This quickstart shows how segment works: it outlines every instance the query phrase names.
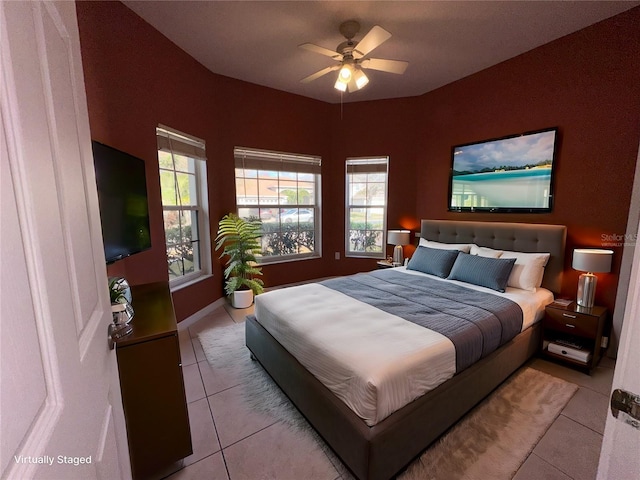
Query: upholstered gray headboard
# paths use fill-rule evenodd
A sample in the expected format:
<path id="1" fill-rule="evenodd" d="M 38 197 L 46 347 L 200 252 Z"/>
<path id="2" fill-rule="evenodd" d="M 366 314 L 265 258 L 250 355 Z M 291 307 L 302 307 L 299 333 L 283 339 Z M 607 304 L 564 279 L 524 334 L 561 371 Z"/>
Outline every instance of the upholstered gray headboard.
<path id="1" fill-rule="evenodd" d="M 459 221 L 438 220 L 421 220 L 421 237 L 429 240 L 447 243 L 474 243 L 478 245 L 497 249 L 527 252 L 541 252 L 550 253 L 550 258 L 545 270 L 542 286 L 556 293 L 560 292 L 562 284 L 562 276 L 564 268 L 564 257 L 566 237 L 566 226 L 556 225 L 492 222 Z"/>

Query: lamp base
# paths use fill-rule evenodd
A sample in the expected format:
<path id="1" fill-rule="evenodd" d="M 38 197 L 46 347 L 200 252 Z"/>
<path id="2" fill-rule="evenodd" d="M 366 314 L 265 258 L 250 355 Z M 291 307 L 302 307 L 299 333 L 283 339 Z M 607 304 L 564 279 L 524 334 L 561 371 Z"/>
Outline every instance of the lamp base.
<path id="1" fill-rule="evenodd" d="M 576 301 L 579 306 L 590 308 L 594 306 L 595 293 L 597 282 L 597 277 L 591 273 L 585 273 L 580 275 L 578 284 L 577 299 Z"/>
<path id="2" fill-rule="evenodd" d="M 401 245 L 397 245 L 394 247 L 393 258 L 393 262 L 394 266 L 400 266 L 402 265 L 404 261 L 403 252 L 403 248 Z"/>

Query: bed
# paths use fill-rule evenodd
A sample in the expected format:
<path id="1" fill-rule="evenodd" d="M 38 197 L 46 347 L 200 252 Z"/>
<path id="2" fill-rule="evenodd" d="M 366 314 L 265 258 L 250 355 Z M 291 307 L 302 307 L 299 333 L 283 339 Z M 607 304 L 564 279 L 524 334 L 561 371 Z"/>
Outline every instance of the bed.
<path id="1" fill-rule="evenodd" d="M 257 303 L 256 316 L 248 317 L 246 325 L 246 344 L 250 351 L 358 479 L 387 479 L 393 476 L 532 356 L 540 346 L 540 324 L 525 325 L 500 347 L 459 372 L 455 372 L 449 379 L 400 407 L 381 414 L 374 412 L 370 419 L 361 411 L 349 406 L 331 384 L 332 390 L 319 380 L 323 375 L 313 374 L 296 357 L 281 345 L 273 336 L 280 336 L 274 331 L 264 307 Z M 421 224 L 421 241 L 432 241 L 450 244 L 472 244 L 493 249 L 523 252 L 545 252 L 550 254 L 542 280 L 542 287 L 552 292 L 560 292 L 564 259 L 566 231 L 565 226 L 508 223 L 423 220 Z M 393 280 L 402 273 L 398 271 L 385 275 Z M 378 273 L 371 276 L 375 282 L 384 275 Z M 331 317 L 335 313 L 330 310 L 325 314 Z M 273 335 L 264 326 L 272 329 Z"/>

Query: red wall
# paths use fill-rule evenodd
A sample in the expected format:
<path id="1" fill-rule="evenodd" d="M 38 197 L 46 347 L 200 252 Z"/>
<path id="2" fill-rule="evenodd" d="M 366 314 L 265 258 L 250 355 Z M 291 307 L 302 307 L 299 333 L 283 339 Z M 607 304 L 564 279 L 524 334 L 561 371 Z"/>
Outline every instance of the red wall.
<path id="1" fill-rule="evenodd" d="M 602 247 L 601 234 L 625 234 L 640 131 L 640 7 L 627 12 L 536 49 L 422 96 L 419 101 L 421 111 L 417 147 L 421 152 L 418 171 L 416 215 L 421 218 L 547 223 L 568 225 L 568 236 L 563 295 L 575 296 L 578 273 L 570 268 L 573 247 Z M 447 211 L 448 184 L 451 146 L 554 126 L 559 127 L 560 143 L 556 165 L 553 212 L 548 214 L 506 214 L 456 213 Z M 614 247 L 612 274 L 600 274 L 596 301 L 613 309 L 622 254 L 622 247 Z"/>
<path id="2" fill-rule="evenodd" d="M 327 239 L 327 251 L 329 255 L 339 250 L 344 257 L 345 243 L 344 229 L 345 221 L 345 161 L 346 157 L 375 156 L 389 156 L 387 229 L 404 228 L 419 232 L 419 221 L 415 214 L 416 195 L 415 190 L 416 166 L 420 158 L 420 153 L 415 147 L 416 143 L 415 134 L 419 110 L 416 106 L 416 98 L 401 98 L 389 100 L 349 103 L 342 105 L 335 105 L 332 117 L 333 139 L 332 150 L 333 164 L 327 173 L 323 172 L 323 182 L 330 185 L 331 192 L 326 199 L 332 210 L 332 220 L 339 228 L 336 234 Z M 376 267 L 375 260 L 346 258 L 336 263 L 332 274 L 341 275 Z M 409 257 L 414 248 L 409 246 L 405 248 L 405 255 Z M 392 254 L 393 246 L 388 246 L 388 254 Z"/>
<path id="3" fill-rule="evenodd" d="M 167 275 L 155 129 L 158 124 L 163 124 L 206 140 L 211 232 L 214 239 L 218 219 L 235 208 L 235 189 L 233 149 L 235 145 L 329 156 L 331 132 L 328 121 L 331 106 L 325 103 L 231 79 L 210 72 L 119 2 L 77 2 L 77 8 L 83 64 L 92 138 L 141 158 L 146 161 L 152 243 L 152 249 L 115 263 L 108 268 L 109 273 L 124 275 L 132 285 L 167 279 Z M 222 278 L 218 255 L 213 252 L 213 277 L 173 293 L 177 319 L 183 319 L 223 296 Z M 264 267 L 264 279 L 268 286 L 325 276 L 329 270 L 324 259 Z"/>
<path id="4" fill-rule="evenodd" d="M 597 246 L 601 233 L 624 233 L 639 135 L 640 91 L 636 79 L 640 77 L 640 56 L 637 36 L 628 34 L 639 29 L 640 7 L 420 97 L 333 105 L 212 74 L 119 2 L 77 2 L 77 8 L 92 138 L 146 160 L 153 249 L 111 265 L 108 272 L 125 275 L 132 285 L 167 279 L 154 127 L 161 123 L 204 139 L 207 144 L 210 217 L 214 238 L 218 219 L 235 208 L 233 146 L 241 146 L 322 155 L 323 258 L 264 266 L 264 281 L 269 286 L 374 268 L 374 260 L 344 258 L 344 161 L 347 156 L 390 155 L 388 227 L 419 229 L 419 218 L 449 218 L 482 220 L 563 223 L 569 226 L 569 246 Z M 547 215 L 525 215 L 451 214 L 446 207 L 451 145 L 491 138 L 549 126 L 560 126 L 561 138 L 554 211 Z M 213 277 L 173 293 L 178 320 L 186 318 L 223 295 L 221 269 L 214 252 Z M 618 248 L 614 257 L 615 273 L 600 277 L 599 300 L 612 308 L 621 253 Z M 578 273 L 565 274 L 565 294 L 573 295 Z M 341 253 L 341 261 L 334 260 L 334 252 Z"/>

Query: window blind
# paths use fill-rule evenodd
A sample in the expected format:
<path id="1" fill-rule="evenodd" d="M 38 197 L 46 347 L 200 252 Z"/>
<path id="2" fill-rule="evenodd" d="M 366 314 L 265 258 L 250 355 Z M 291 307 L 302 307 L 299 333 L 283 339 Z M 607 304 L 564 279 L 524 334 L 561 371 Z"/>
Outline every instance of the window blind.
<path id="1" fill-rule="evenodd" d="M 241 169 L 279 171 L 321 174 L 321 157 L 310 155 L 294 154 L 262 150 L 252 149 L 240 147 L 234 147 L 235 167 Z"/>
<path id="2" fill-rule="evenodd" d="M 346 164 L 347 174 L 364 173 L 382 173 L 387 172 L 388 164 L 388 157 L 375 157 L 371 158 L 347 158 Z"/>
<path id="3" fill-rule="evenodd" d="M 206 160 L 205 141 L 162 125 L 156 128 L 158 150 L 169 152 L 179 155 L 201 160 Z"/>

